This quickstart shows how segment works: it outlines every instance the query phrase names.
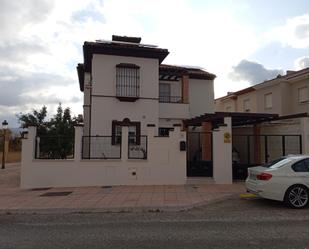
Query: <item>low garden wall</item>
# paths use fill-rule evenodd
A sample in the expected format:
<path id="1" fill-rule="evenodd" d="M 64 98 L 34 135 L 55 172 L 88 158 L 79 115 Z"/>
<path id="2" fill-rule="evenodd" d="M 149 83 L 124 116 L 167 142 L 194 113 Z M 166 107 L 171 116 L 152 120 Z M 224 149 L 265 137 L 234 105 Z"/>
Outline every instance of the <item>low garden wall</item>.
<path id="1" fill-rule="evenodd" d="M 129 159 L 128 127 L 122 127 L 121 148 L 121 157 L 118 159 L 82 159 L 82 127 L 75 127 L 74 157 L 71 159 L 35 159 L 35 155 L 36 127 L 28 127 L 28 137 L 22 140 L 21 181 L 21 188 L 59 187 L 98 186 L 127 185 L 153 185 L 176 184 L 185 184 L 186 180 L 186 151 L 180 151 L 180 141 L 186 141 L 186 136 L 185 132 L 180 131 L 180 127 L 176 127 L 169 137 L 155 137 L 155 131 L 156 127 L 148 127 L 147 132 L 147 157 L 140 159 Z"/>

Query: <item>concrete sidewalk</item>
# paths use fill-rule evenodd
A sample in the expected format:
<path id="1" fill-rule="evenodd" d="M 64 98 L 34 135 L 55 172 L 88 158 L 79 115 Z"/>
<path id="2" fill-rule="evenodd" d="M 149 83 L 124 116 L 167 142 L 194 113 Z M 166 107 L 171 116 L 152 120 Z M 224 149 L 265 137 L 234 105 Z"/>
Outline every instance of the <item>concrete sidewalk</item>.
<path id="1" fill-rule="evenodd" d="M 237 183 L 230 185 L 200 184 L 194 185 L 173 185 L 151 186 L 107 186 L 89 187 L 67 188 L 34 189 L 30 190 L 23 190 L 11 183 L 8 185 L 0 185 L 0 213 L 59 213 L 76 212 L 124 212 L 128 211 L 132 212 L 149 211 L 179 211 L 202 205 L 227 198 L 233 196 L 237 196 L 241 193 L 245 192 L 244 183 Z M 14 165 L 5 170 L 0 172 L 3 181 L 3 175 L 10 175 L 18 173 L 19 168 Z M 14 173 L 10 173 L 4 172 L 10 170 Z"/>

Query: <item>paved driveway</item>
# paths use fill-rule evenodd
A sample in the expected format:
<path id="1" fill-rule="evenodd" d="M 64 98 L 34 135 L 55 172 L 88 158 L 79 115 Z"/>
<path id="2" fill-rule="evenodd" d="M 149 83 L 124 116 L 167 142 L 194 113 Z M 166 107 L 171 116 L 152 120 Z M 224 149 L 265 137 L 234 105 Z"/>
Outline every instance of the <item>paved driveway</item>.
<path id="1" fill-rule="evenodd" d="M 20 184 L 20 164 L 18 163 L 9 163 L 11 164 L 6 164 L 6 168 L 4 169 L 0 169 L 0 189 L 9 188 L 18 188 Z"/>

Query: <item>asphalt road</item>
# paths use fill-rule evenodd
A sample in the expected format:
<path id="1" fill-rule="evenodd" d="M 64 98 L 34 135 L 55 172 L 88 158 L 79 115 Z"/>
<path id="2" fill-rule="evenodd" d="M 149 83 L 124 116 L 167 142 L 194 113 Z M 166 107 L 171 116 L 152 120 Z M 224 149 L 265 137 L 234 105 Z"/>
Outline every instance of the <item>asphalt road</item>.
<path id="1" fill-rule="evenodd" d="M 184 212 L 144 213 L 113 213 L 50 215 L 0 215 L 0 248 L 24 249 L 33 248 L 55 248 L 59 249 L 66 248 L 89 248 L 93 249 L 102 248 L 209 248 L 309 248 L 309 208 L 302 210 L 294 210 L 285 208 L 281 203 L 263 200 L 242 200 L 237 197 Z"/>

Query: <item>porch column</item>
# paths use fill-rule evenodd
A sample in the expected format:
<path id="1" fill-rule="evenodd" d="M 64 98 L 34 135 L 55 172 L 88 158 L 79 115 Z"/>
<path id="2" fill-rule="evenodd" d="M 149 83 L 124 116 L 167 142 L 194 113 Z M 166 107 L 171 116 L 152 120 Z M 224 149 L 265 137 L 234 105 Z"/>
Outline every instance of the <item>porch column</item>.
<path id="1" fill-rule="evenodd" d="M 21 166 L 21 179 L 20 184 L 21 188 L 27 188 L 30 183 L 30 186 L 33 179 L 33 177 L 31 167 L 32 161 L 34 160 L 35 150 L 35 139 L 37 131 L 37 127 L 33 126 L 28 126 L 28 131 L 27 138 L 23 138 L 22 141 L 22 145 Z"/>
<path id="2" fill-rule="evenodd" d="M 74 148 L 74 160 L 76 161 L 80 161 L 82 158 L 81 153 L 82 155 L 82 144 L 83 126 L 75 126 L 75 131 Z"/>
<path id="3" fill-rule="evenodd" d="M 211 161 L 212 159 L 212 144 L 211 134 L 212 126 L 211 122 L 202 122 L 202 160 L 205 161 Z"/>
<path id="4" fill-rule="evenodd" d="M 121 160 L 125 162 L 126 161 L 128 160 L 128 141 L 129 143 L 128 137 L 129 133 L 128 130 L 129 132 L 129 127 L 127 126 L 122 126 L 122 130 L 121 145 Z"/>
<path id="5" fill-rule="evenodd" d="M 189 76 L 187 75 L 183 75 L 182 78 L 182 101 L 184 104 L 188 104 L 189 102 Z"/>
<path id="6" fill-rule="evenodd" d="M 214 130 L 213 135 L 213 172 L 214 180 L 216 184 L 232 184 L 232 140 L 231 117 L 224 117 L 224 126 L 220 126 L 218 130 Z"/>
<path id="7" fill-rule="evenodd" d="M 254 140 L 254 163 L 259 164 L 261 164 L 261 143 L 260 134 L 261 128 L 260 124 L 255 124 L 253 128 Z"/>

